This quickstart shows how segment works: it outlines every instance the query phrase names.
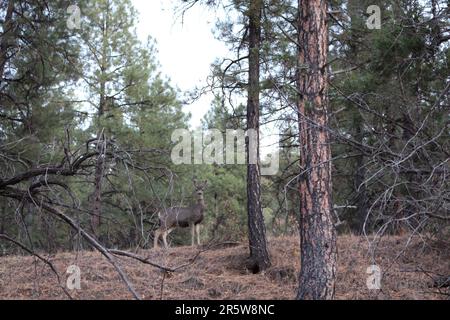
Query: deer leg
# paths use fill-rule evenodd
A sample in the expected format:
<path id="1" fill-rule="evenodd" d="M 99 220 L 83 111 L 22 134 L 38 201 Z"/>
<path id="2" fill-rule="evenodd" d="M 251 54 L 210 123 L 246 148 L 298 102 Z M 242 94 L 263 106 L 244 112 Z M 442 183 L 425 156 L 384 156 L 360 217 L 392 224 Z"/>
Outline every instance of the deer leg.
<path id="1" fill-rule="evenodd" d="M 165 230 L 167 231 L 164 231 L 162 236 L 164 245 L 165 248 L 168 249 L 167 237 L 170 231 L 169 230 Z"/>
<path id="2" fill-rule="evenodd" d="M 191 224 L 191 246 L 194 247 L 195 243 L 195 225 L 193 224 Z"/>
<path id="3" fill-rule="evenodd" d="M 154 249 L 157 249 L 158 247 L 158 241 L 161 234 L 161 232 L 158 228 L 155 232 L 154 237 Z"/>
<path id="4" fill-rule="evenodd" d="M 194 227 L 196 228 L 197 241 L 197 245 L 198 245 L 202 244 L 200 242 L 200 224 L 198 224 Z"/>
<path id="5" fill-rule="evenodd" d="M 169 246 L 168 247 L 167 237 L 175 228 L 170 228 L 166 230 L 163 234 L 163 240 L 166 250 Z"/>

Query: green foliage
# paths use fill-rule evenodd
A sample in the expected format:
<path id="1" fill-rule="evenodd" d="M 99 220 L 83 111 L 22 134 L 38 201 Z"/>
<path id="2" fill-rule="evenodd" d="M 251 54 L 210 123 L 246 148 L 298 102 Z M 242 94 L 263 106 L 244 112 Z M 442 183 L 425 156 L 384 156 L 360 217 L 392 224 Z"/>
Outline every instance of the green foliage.
<path id="1" fill-rule="evenodd" d="M 58 165 L 67 155 L 86 148 L 86 141 L 103 133 L 110 143 L 102 186 L 102 204 L 103 220 L 98 236 L 107 245 L 121 247 L 146 246 L 157 223 L 157 212 L 165 206 L 186 205 L 194 200 L 192 178 L 206 179 L 210 182 L 205 194 L 207 209 L 202 240 L 244 240 L 246 232 L 246 165 L 174 165 L 170 158 L 172 131 L 188 127 L 189 117 L 183 110 L 180 94 L 160 72 L 153 38 L 142 43 L 136 35 L 136 12 L 130 0 L 77 1 L 82 13 L 81 29 L 69 30 L 66 25 L 67 1 L 50 1 L 22 1 L 13 15 L 14 27 L 6 42 L 2 25 L 0 44 L 8 43 L 8 59 L 0 85 L 0 182 L 22 172 L 48 165 Z M 330 115 L 333 161 L 333 201 L 338 206 L 352 206 L 337 212 L 347 223 L 345 231 L 360 232 L 362 219 L 370 211 L 379 213 L 367 220 L 371 232 L 399 212 L 425 217 L 424 212 L 441 212 L 436 196 L 445 199 L 449 184 L 438 177 L 406 173 L 410 169 L 428 171 L 445 169 L 449 149 L 448 128 L 448 94 L 442 97 L 450 72 L 450 48 L 446 38 L 444 16 L 432 17 L 432 3 L 428 1 L 381 1 L 332 0 L 329 8 L 339 13 L 330 15 L 330 34 L 329 71 L 337 73 L 330 77 Z M 262 178 L 262 200 L 268 233 L 275 235 L 296 233 L 299 207 L 297 183 L 304 169 L 298 166 L 297 88 L 295 83 L 298 66 L 296 24 L 297 1 L 289 0 L 265 0 L 262 24 L 261 73 L 261 123 L 272 123 L 279 129 L 282 141 L 279 174 Z M 228 45 L 234 56 L 213 63 L 211 79 L 217 96 L 202 123 L 202 129 L 242 129 L 246 127 L 244 100 L 247 88 L 247 64 L 243 48 L 248 44 L 247 19 L 248 1 L 229 0 L 224 3 L 226 18 L 216 24 L 215 36 Z M 51 251 L 85 245 L 73 231 L 41 210 L 24 202 L 1 197 L 0 202 L 0 233 L 7 233 L 36 248 Z M 94 178 L 91 170 L 96 162 L 93 158 L 80 176 L 61 178 L 70 193 L 60 186 L 46 189 L 47 194 L 64 204 L 63 211 L 89 230 Z M 366 29 L 367 5 L 378 4 L 382 10 L 382 27 L 379 31 Z M 189 230 L 174 232 L 171 236 L 174 244 L 188 244 Z M 7 2 L 1 2 L 0 18 L 4 19 Z M 35 180 L 15 186 L 26 189 Z M 424 221 L 418 220 L 410 224 L 415 227 Z M 445 1 L 437 1 L 442 8 Z"/>

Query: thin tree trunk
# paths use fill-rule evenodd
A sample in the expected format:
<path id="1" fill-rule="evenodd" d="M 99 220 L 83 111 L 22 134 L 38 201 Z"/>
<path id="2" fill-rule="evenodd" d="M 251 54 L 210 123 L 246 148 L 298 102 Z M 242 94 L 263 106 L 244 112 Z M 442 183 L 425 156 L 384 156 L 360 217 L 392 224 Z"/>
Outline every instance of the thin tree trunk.
<path id="1" fill-rule="evenodd" d="M 299 66 L 298 75 L 299 103 L 300 157 L 301 169 L 303 173 L 300 178 L 300 237 L 301 265 L 299 279 L 298 299 L 332 299 L 334 295 L 337 249 L 335 232 L 332 217 L 331 176 L 331 154 L 329 134 L 327 130 L 328 123 L 327 80 L 327 62 L 328 40 L 327 17 L 327 0 L 299 0 L 298 5 L 299 14 L 298 19 Z"/>
<path id="2" fill-rule="evenodd" d="M 98 236 L 98 230 L 101 225 L 102 207 L 102 200 L 101 198 L 105 151 L 106 145 L 104 129 L 102 126 L 102 117 L 103 117 L 107 107 L 106 102 L 107 99 L 106 94 L 107 72 L 110 58 L 108 51 L 109 33 L 108 35 L 109 25 L 109 15 L 110 11 L 109 2 L 107 2 L 107 7 L 102 17 L 103 21 L 102 30 L 102 47 L 100 67 L 101 79 L 100 83 L 99 100 L 97 119 L 97 124 L 101 133 L 98 134 L 97 146 L 99 153 L 96 163 L 95 169 L 94 186 L 92 209 L 91 225 L 93 233 Z"/>
<path id="3" fill-rule="evenodd" d="M 99 154 L 96 163 L 95 167 L 94 188 L 92 208 L 92 214 L 91 225 L 93 233 L 96 234 L 101 224 L 102 205 L 101 201 L 102 184 L 104 161 L 104 151 L 103 149 L 105 136 L 102 128 L 97 138 L 97 147 Z M 105 108 L 105 97 L 106 93 L 105 92 L 106 84 L 102 76 L 102 81 L 100 84 L 100 95 L 98 113 L 98 125 L 101 126 L 101 120 L 103 116 Z M 102 75 L 103 75 L 105 66 L 101 65 Z"/>
<path id="4" fill-rule="evenodd" d="M 356 168 L 354 180 L 354 186 L 356 194 L 357 216 L 358 223 L 356 232 L 359 234 L 363 233 L 364 225 L 366 218 L 368 210 L 367 205 L 367 193 L 365 183 L 364 184 L 366 173 L 364 156 L 362 153 L 356 157 Z M 363 127 L 362 118 L 358 111 L 357 112 L 356 119 L 354 123 L 356 127 L 356 140 L 361 144 L 363 143 L 363 139 L 364 131 Z"/>
<path id="5" fill-rule="evenodd" d="M 256 163 L 250 164 L 250 142 L 247 138 L 247 194 L 248 228 L 251 265 L 250 267 L 255 273 L 259 272 L 270 266 L 270 261 L 267 247 L 265 227 L 261 205 L 260 172 L 259 139 L 259 108 L 260 104 L 259 100 L 260 86 L 260 60 L 261 22 L 262 0 L 250 0 L 249 17 L 249 81 L 248 94 L 247 117 L 247 129 L 253 129 L 256 136 L 254 139 L 255 143 Z"/>
<path id="6" fill-rule="evenodd" d="M 5 233 L 5 229 L 6 213 L 6 205 L 2 205 L 1 207 L 0 216 L 1 216 L 0 223 L 0 234 L 4 234 Z M 1 256 L 1 252 L 0 254 Z"/>
<path id="7" fill-rule="evenodd" d="M 354 191 L 356 195 L 356 223 L 352 223 L 352 228 L 355 233 L 359 234 L 363 233 L 364 223 L 368 212 L 367 205 L 367 194 L 366 187 L 364 183 L 366 174 L 364 154 L 362 153 L 356 157 L 354 181 Z M 349 0 L 347 5 L 348 7 L 348 11 L 351 21 L 350 45 L 348 55 L 348 60 L 356 63 L 358 55 L 358 43 L 360 43 L 358 36 L 358 31 L 364 23 L 358 13 L 358 9 L 362 6 L 359 0 Z M 364 134 L 364 120 L 358 108 L 355 108 L 353 116 L 353 125 L 355 128 L 355 140 L 361 145 L 363 144 Z"/>
<path id="8" fill-rule="evenodd" d="M 97 142 L 97 147 L 99 154 L 97 158 L 95 169 L 94 184 L 94 189 L 92 206 L 91 227 L 94 234 L 98 237 L 98 230 L 101 224 L 102 206 L 102 197 L 101 199 L 102 188 L 103 172 L 105 151 L 104 148 L 105 141 L 103 132 L 99 134 Z"/>

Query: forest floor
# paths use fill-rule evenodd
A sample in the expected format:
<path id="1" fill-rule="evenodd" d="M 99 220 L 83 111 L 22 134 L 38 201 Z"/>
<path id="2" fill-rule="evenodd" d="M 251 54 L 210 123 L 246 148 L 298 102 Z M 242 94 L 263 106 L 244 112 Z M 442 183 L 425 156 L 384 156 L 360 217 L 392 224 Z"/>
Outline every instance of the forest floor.
<path id="1" fill-rule="evenodd" d="M 142 250 L 138 253 L 159 264 L 171 267 L 189 264 L 175 273 L 164 273 L 153 267 L 129 258 L 118 258 L 120 264 L 127 273 L 137 292 L 145 299 L 292 299 L 295 295 L 299 265 L 299 240 L 295 237 L 269 238 L 272 267 L 262 274 L 253 274 L 246 271 L 247 247 L 243 244 L 212 247 L 198 254 L 203 248 L 178 247 L 162 250 Z M 432 286 L 436 277 L 450 275 L 450 249 L 448 243 L 412 240 L 405 250 L 408 237 L 393 236 L 384 238 L 378 245 L 375 257 L 375 263 L 380 266 L 382 273 L 381 290 L 368 290 L 366 283 L 368 277 L 367 268 L 373 264 L 366 240 L 356 236 L 339 236 L 338 241 L 338 261 L 336 291 L 336 299 L 448 299 L 449 289 L 438 289 Z M 0 256 L 0 299 L 67 299 L 54 274 L 48 266 L 30 256 Z M 69 291 L 74 299 L 132 299 L 131 295 L 110 264 L 98 252 L 82 251 L 77 253 L 63 252 L 49 257 L 61 276 L 61 281 L 64 285 L 68 276 L 66 272 L 68 265 L 78 265 L 81 271 L 81 289 Z"/>

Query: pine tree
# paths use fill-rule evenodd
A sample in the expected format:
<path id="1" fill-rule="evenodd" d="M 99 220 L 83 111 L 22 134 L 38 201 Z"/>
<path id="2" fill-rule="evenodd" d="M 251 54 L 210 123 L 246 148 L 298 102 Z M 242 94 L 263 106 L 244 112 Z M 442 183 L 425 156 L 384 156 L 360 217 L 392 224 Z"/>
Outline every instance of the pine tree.
<path id="1" fill-rule="evenodd" d="M 248 9 L 249 25 L 248 29 L 249 37 L 249 69 L 247 113 L 247 130 L 253 130 L 255 134 L 255 150 L 250 150 L 250 139 L 247 139 L 247 199 L 248 225 L 250 256 L 252 263 L 251 269 L 256 273 L 264 270 L 270 266 L 269 255 L 267 249 L 266 233 L 262 210 L 261 197 L 260 146 L 259 138 L 260 130 L 259 126 L 260 116 L 260 57 L 261 35 L 261 26 L 262 0 L 251 0 Z M 256 163 L 251 163 L 251 154 L 256 152 Z"/>
<path id="2" fill-rule="evenodd" d="M 79 66 L 78 61 L 79 51 L 75 38 L 67 28 L 65 22 L 66 3 L 62 1 L 53 1 L 49 3 L 30 1 L 5 1 L 0 4 L 0 16 L 6 22 L 1 25 L 0 42 L 0 151 L 7 161 L 0 162 L 0 181 L 39 166 L 55 165 L 65 152 L 61 147 L 69 129 L 73 129 L 78 123 L 79 119 L 71 101 L 74 96 L 70 87 L 77 78 L 75 71 Z M 50 218 L 40 219 L 33 208 L 25 206 L 21 209 L 23 224 L 28 231 L 18 227 L 14 217 L 16 211 L 5 199 L 1 197 L 0 206 L 4 208 L 1 228 L 6 232 L 22 236 L 33 245 L 40 243 L 46 245 L 46 249 L 53 250 L 59 235 L 56 228 L 49 228 L 56 222 Z"/>
<path id="3" fill-rule="evenodd" d="M 119 143 L 129 144 L 131 137 L 139 133 L 130 129 L 130 124 L 139 127 L 143 130 L 142 125 L 150 125 L 140 120 L 150 112 L 160 113 L 158 109 L 161 103 L 168 103 L 167 108 L 175 107 L 179 109 L 179 104 L 175 102 L 173 90 L 157 76 L 153 79 L 157 66 L 153 58 L 153 51 L 151 38 L 146 45 L 141 45 L 136 35 L 135 28 L 135 19 L 136 13 L 130 1 L 104 0 L 93 2 L 87 2 L 80 5 L 84 14 L 80 36 L 83 42 L 84 64 L 83 80 L 87 85 L 89 107 L 95 107 L 96 112 L 93 116 L 90 132 L 103 142 L 96 145 L 101 151 L 97 159 L 94 180 L 94 189 L 91 196 L 92 210 L 91 225 L 93 230 L 96 234 L 101 226 L 103 185 L 105 173 L 104 157 L 106 141 L 113 139 Z M 169 100 L 165 102 L 158 101 L 165 95 Z M 160 95 L 156 95 L 156 89 L 160 89 Z M 126 123 L 126 118 L 130 118 L 131 123 Z M 151 110 L 152 105 L 156 110 Z"/>
<path id="4" fill-rule="evenodd" d="M 298 0 L 298 42 L 299 46 L 298 73 L 299 77 L 298 82 L 299 101 L 298 106 L 300 137 L 300 196 L 300 236 L 301 266 L 297 299 L 332 299 L 334 295 L 337 250 L 335 231 L 332 219 L 331 172 L 331 154 L 329 132 L 329 116 L 327 96 L 327 63 L 328 41 L 327 14 L 327 2 L 322 0 Z"/>

